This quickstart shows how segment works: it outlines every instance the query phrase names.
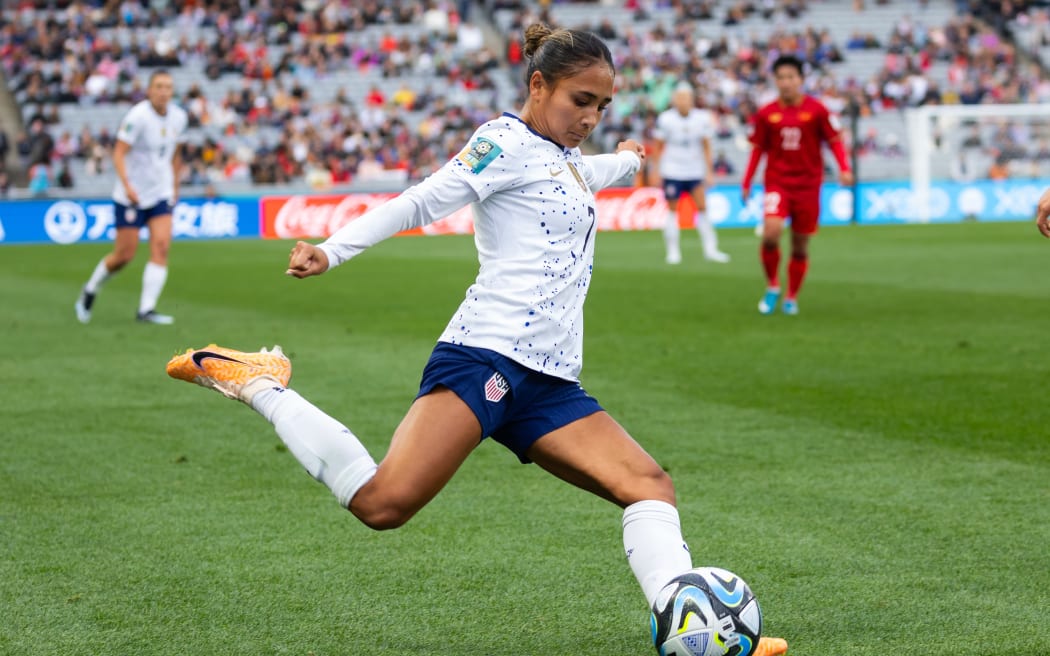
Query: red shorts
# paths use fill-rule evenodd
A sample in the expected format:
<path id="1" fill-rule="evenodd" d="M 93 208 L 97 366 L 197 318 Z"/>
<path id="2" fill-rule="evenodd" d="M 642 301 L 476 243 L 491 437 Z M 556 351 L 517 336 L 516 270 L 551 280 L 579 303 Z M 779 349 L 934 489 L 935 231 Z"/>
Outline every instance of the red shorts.
<path id="1" fill-rule="evenodd" d="M 774 186 L 766 186 L 764 194 L 764 216 L 772 218 L 790 218 L 792 231 L 798 234 L 811 235 L 817 232 L 818 228 L 820 209 L 820 187 L 809 189 L 796 189 L 788 190 L 782 187 Z"/>

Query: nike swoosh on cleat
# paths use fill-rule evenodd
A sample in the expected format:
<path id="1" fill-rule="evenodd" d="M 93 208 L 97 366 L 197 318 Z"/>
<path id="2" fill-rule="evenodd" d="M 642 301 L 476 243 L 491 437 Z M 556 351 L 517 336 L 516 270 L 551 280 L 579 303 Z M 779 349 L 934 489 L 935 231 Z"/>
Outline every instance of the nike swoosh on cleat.
<path id="1" fill-rule="evenodd" d="M 207 358 L 222 360 L 242 364 L 246 364 L 246 363 L 224 355 L 217 353 L 205 351 L 197 351 L 190 357 L 198 368 L 203 369 L 202 362 Z"/>

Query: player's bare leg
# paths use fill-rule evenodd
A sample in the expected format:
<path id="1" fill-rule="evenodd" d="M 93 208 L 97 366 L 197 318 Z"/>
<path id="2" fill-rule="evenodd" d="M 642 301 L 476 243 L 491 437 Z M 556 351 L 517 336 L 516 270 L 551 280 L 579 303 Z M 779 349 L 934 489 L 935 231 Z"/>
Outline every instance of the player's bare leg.
<path id="1" fill-rule="evenodd" d="M 155 312 L 155 307 L 166 282 L 168 271 L 168 257 L 172 236 L 172 215 L 155 216 L 149 222 L 149 236 L 150 258 L 144 269 L 139 307 L 136 315 L 138 320 L 147 323 L 166 325 L 175 322 L 173 317 Z"/>
<path id="2" fill-rule="evenodd" d="M 132 261 L 136 253 L 139 241 L 138 228 L 125 227 L 117 229 L 113 250 L 100 260 L 89 279 L 81 291 L 75 304 L 75 309 L 78 320 L 85 324 L 90 321 L 94 300 L 101 287 L 111 276 L 119 271 Z"/>
<path id="3" fill-rule="evenodd" d="M 760 247 L 760 260 L 763 266 L 766 282 L 766 289 L 763 296 L 758 305 L 759 312 L 765 315 L 771 314 L 776 308 L 781 293 L 779 279 L 780 251 L 780 241 L 784 225 L 784 217 L 766 216 L 763 223 L 763 232 Z"/>
<path id="4" fill-rule="evenodd" d="M 542 437 L 527 450 L 527 456 L 541 467 L 568 482 L 623 507 L 623 540 L 630 565 L 651 607 L 659 590 L 673 577 L 691 568 L 691 557 L 682 537 L 673 484 L 666 472 L 603 410 L 577 420 Z"/>
<path id="5" fill-rule="evenodd" d="M 442 387 L 416 400 L 396 430 L 385 458 L 379 466 L 353 432 L 288 387 L 291 376 L 291 363 L 278 347 L 271 351 L 243 352 L 212 345 L 199 349 L 191 349 L 172 358 L 166 366 L 169 376 L 215 390 L 227 397 L 245 402 L 270 422 L 293 455 L 315 479 L 327 486 L 341 504 L 368 526 L 378 530 L 395 528 L 404 524 L 441 490 L 481 439 L 481 427 L 472 410 L 454 393 Z"/>
<path id="6" fill-rule="evenodd" d="M 349 510 L 366 525 L 377 530 L 397 528 L 405 523 L 429 502 L 448 482 L 481 440 L 481 426 L 471 408 L 449 389 L 441 387 L 415 400 L 396 430 L 386 454 L 372 479 L 358 490 L 349 504 Z"/>

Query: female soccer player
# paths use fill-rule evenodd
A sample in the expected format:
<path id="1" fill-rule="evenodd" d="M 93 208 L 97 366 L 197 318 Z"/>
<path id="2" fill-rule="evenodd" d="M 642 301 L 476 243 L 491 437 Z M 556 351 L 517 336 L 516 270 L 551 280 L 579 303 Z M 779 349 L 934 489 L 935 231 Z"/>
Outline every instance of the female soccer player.
<path id="1" fill-rule="evenodd" d="M 658 160 L 660 173 L 669 211 L 664 230 L 667 264 L 679 264 L 682 258 L 679 241 L 678 202 L 682 194 L 690 194 L 697 211 L 694 219 L 701 242 L 705 259 L 723 264 L 730 261 L 729 255 L 719 250 L 716 232 L 706 213 L 706 181 L 713 172 L 711 145 L 710 141 L 715 131 L 714 119 L 710 111 L 696 108 L 693 87 L 684 81 L 672 94 L 672 107 L 658 115 L 655 133 L 655 156 Z"/>
<path id="2" fill-rule="evenodd" d="M 779 280 L 780 250 L 779 244 L 785 221 L 791 217 L 791 258 L 787 268 L 788 286 L 782 307 L 784 314 L 795 315 L 799 312 L 797 297 L 808 269 L 809 240 L 818 230 L 820 207 L 820 191 L 823 174 L 822 143 L 828 143 L 840 169 L 839 181 L 844 186 L 852 186 L 853 178 L 836 117 L 818 100 L 803 93 L 803 61 L 792 55 L 781 55 L 772 66 L 779 97 L 761 108 L 752 119 L 752 153 L 742 181 L 742 195 L 745 205 L 750 194 L 751 182 L 762 157 L 766 155 L 763 230 L 760 257 L 766 278 L 766 290 L 757 307 L 762 314 L 771 314 L 775 309 L 781 293 Z"/>
<path id="3" fill-rule="evenodd" d="M 582 157 L 579 147 L 597 125 L 613 94 L 614 70 L 610 51 L 595 35 L 581 31 L 552 29 L 536 24 L 525 33 L 528 97 L 520 117 L 508 113 L 481 126 L 461 153 L 427 179 L 339 230 L 319 247 L 299 241 L 291 251 L 287 273 L 298 278 L 320 275 L 402 229 L 427 224 L 473 202 L 480 271 L 424 368 L 419 393 L 394 434 L 386 457 L 377 465 L 351 431 L 288 388 L 292 365 L 280 351 L 247 353 L 211 346 L 177 356 L 168 363 L 168 374 L 240 399 L 268 419 L 294 456 L 367 526 L 379 530 L 402 526 L 441 490 L 482 439 L 489 435 L 527 462 L 534 462 L 560 478 L 624 507 L 623 532 L 626 555 L 650 605 L 664 583 L 691 567 L 691 558 L 682 537 L 671 478 L 577 382 L 582 363 L 583 307 L 592 268 L 596 226 L 594 191 L 635 172 L 641 164 L 642 146 L 631 140 L 620 143 L 615 154 Z M 787 645 L 772 640 L 769 653 L 780 653 Z"/>
<path id="4" fill-rule="evenodd" d="M 176 203 L 181 146 L 188 123 L 187 112 L 171 102 L 174 84 L 171 75 L 162 69 L 150 74 L 146 99 L 133 106 L 124 117 L 117 132 L 113 155 L 114 168 L 118 177 L 113 190 L 116 236 L 113 250 L 98 263 L 75 303 L 76 318 L 83 323 L 89 323 L 95 297 L 104 282 L 131 262 L 137 250 L 140 228 L 148 225 L 150 254 L 143 273 L 141 294 L 137 320 L 154 324 L 171 324 L 174 320 L 171 316 L 154 312 L 167 278 L 168 253 L 172 237 L 172 212 Z"/>

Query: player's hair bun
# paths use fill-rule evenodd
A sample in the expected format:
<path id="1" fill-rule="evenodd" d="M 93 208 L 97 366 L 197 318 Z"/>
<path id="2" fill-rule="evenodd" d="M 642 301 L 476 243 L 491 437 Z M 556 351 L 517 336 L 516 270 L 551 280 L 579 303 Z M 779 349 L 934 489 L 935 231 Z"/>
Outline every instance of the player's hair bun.
<path id="1" fill-rule="evenodd" d="M 542 44 L 554 32 L 548 25 L 541 23 L 534 23 L 526 28 L 524 37 L 523 54 L 527 58 L 532 58 Z"/>

